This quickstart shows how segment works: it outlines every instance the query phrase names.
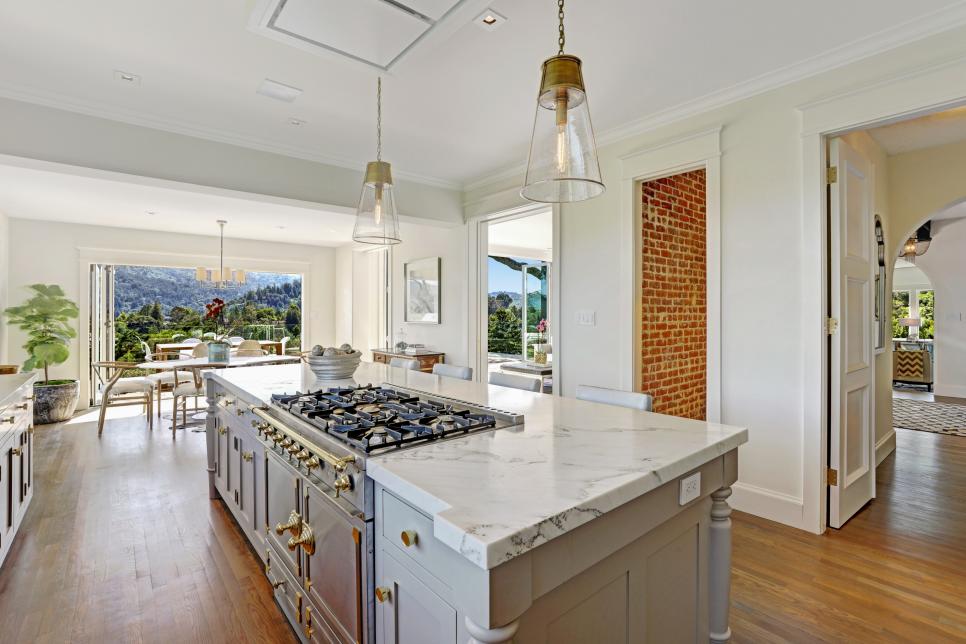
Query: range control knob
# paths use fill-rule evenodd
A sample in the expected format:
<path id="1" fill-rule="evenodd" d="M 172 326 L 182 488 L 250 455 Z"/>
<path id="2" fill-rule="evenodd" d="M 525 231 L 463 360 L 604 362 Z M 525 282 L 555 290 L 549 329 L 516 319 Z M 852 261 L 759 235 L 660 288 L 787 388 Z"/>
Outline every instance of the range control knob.
<path id="1" fill-rule="evenodd" d="M 338 498 L 343 491 L 351 490 L 353 487 L 353 481 L 351 475 L 344 474 L 335 479 L 334 484 L 333 484 L 336 491 L 335 496 Z"/>
<path id="2" fill-rule="evenodd" d="M 307 450 L 303 448 L 295 454 L 295 458 L 300 461 L 305 461 L 311 457 L 311 453 L 307 451 Z"/>

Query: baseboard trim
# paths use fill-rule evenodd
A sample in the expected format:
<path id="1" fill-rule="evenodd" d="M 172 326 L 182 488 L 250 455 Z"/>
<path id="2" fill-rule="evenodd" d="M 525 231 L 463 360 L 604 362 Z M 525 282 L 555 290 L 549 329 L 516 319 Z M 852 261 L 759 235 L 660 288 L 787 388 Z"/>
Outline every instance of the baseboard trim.
<path id="1" fill-rule="evenodd" d="M 732 486 L 733 494 L 729 501 L 734 509 L 804 530 L 804 504 L 802 499 L 738 481 Z"/>
<path id="2" fill-rule="evenodd" d="M 877 441 L 875 446 L 876 458 L 876 466 L 877 466 L 896 449 L 896 437 L 895 428 L 890 429 L 889 433 Z"/>
<path id="3" fill-rule="evenodd" d="M 961 398 L 966 398 L 966 386 L 956 385 L 937 385 L 934 386 L 934 395 L 939 396 Z"/>

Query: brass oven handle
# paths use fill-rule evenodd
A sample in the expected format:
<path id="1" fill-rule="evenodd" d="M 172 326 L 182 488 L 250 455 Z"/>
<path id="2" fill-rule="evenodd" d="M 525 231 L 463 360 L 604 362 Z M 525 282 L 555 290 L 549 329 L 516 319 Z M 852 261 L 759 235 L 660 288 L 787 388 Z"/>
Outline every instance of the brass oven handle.
<path id="1" fill-rule="evenodd" d="M 303 523 L 299 534 L 290 538 L 287 544 L 290 551 L 293 551 L 300 546 L 309 556 L 314 555 L 315 551 L 315 541 L 314 534 L 310 526 Z"/>
<path id="2" fill-rule="evenodd" d="M 281 535 L 287 530 L 290 531 L 294 536 L 301 532 L 302 519 L 299 513 L 293 510 L 288 519 L 287 523 L 284 524 L 278 523 L 275 528 L 276 534 Z"/>
<path id="3" fill-rule="evenodd" d="M 256 407 L 252 407 L 251 410 L 254 414 L 261 418 L 283 434 L 299 441 L 308 449 L 318 456 L 321 460 L 329 464 L 338 472 L 343 472 L 348 466 L 356 460 L 354 455 L 349 455 L 342 457 L 337 456 L 281 425 L 261 408 Z"/>

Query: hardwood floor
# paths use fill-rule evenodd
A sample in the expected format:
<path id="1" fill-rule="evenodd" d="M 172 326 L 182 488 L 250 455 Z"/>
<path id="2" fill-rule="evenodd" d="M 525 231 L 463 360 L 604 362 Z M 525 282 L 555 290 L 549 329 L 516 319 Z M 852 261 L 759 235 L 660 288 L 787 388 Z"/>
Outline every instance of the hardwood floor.
<path id="1" fill-rule="evenodd" d="M 147 432 L 143 416 L 110 419 L 99 441 L 96 432 L 96 415 L 87 414 L 61 426 L 39 426 L 35 433 L 36 495 L 0 575 L 0 642 L 157 642 L 182 644 L 189 642 L 296 642 L 294 635 L 273 602 L 271 589 L 258 562 L 222 504 L 208 500 L 204 434 L 179 432 L 176 442 L 164 428 Z M 134 414 L 134 408 L 119 408 L 119 414 Z"/>
<path id="2" fill-rule="evenodd" d="M 738 512 L 734 513 L 734 557 L 731 623 L 735 642 L 914 642 L 921 643 L 966 642 L 966 438 L 899 429 L 897 433 L 897 450 L 877 468 L 877 498 L 842 528 L 817 536 Z"/>
<path id="3" fill-rule="evenodd" d="M 91 414 L 64 425 L 39 427 L 35 433 L 37 491 L 21 532 L 0 574 L 0 642 L 296 642 L 295 637 L 275 606 L 259 564 L 221 503 L 208 501 L 203 434 L 181 433 L 173 443 L 167 431 L 146 432 L 143 417 L 111 418 L 100 441 Z M 842 529 L 818 536 L 735 512 L 732 628 L 735 642 L 966 642 L 966 439 L 898 429 L 898 450 L 878 467 L 878 498 Z M 132 407 L 111 412 L 134 414 Z"/>

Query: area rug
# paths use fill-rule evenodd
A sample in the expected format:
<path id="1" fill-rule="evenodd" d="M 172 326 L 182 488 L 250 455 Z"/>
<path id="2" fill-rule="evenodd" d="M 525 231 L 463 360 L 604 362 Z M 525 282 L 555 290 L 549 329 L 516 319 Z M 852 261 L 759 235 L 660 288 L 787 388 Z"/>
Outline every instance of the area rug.
<path id="1" fill-rule="evenodd" d="M 966 405 L 961 405 L 901 398 L 893 398 L 893 427 L 966 437 Z"/>

